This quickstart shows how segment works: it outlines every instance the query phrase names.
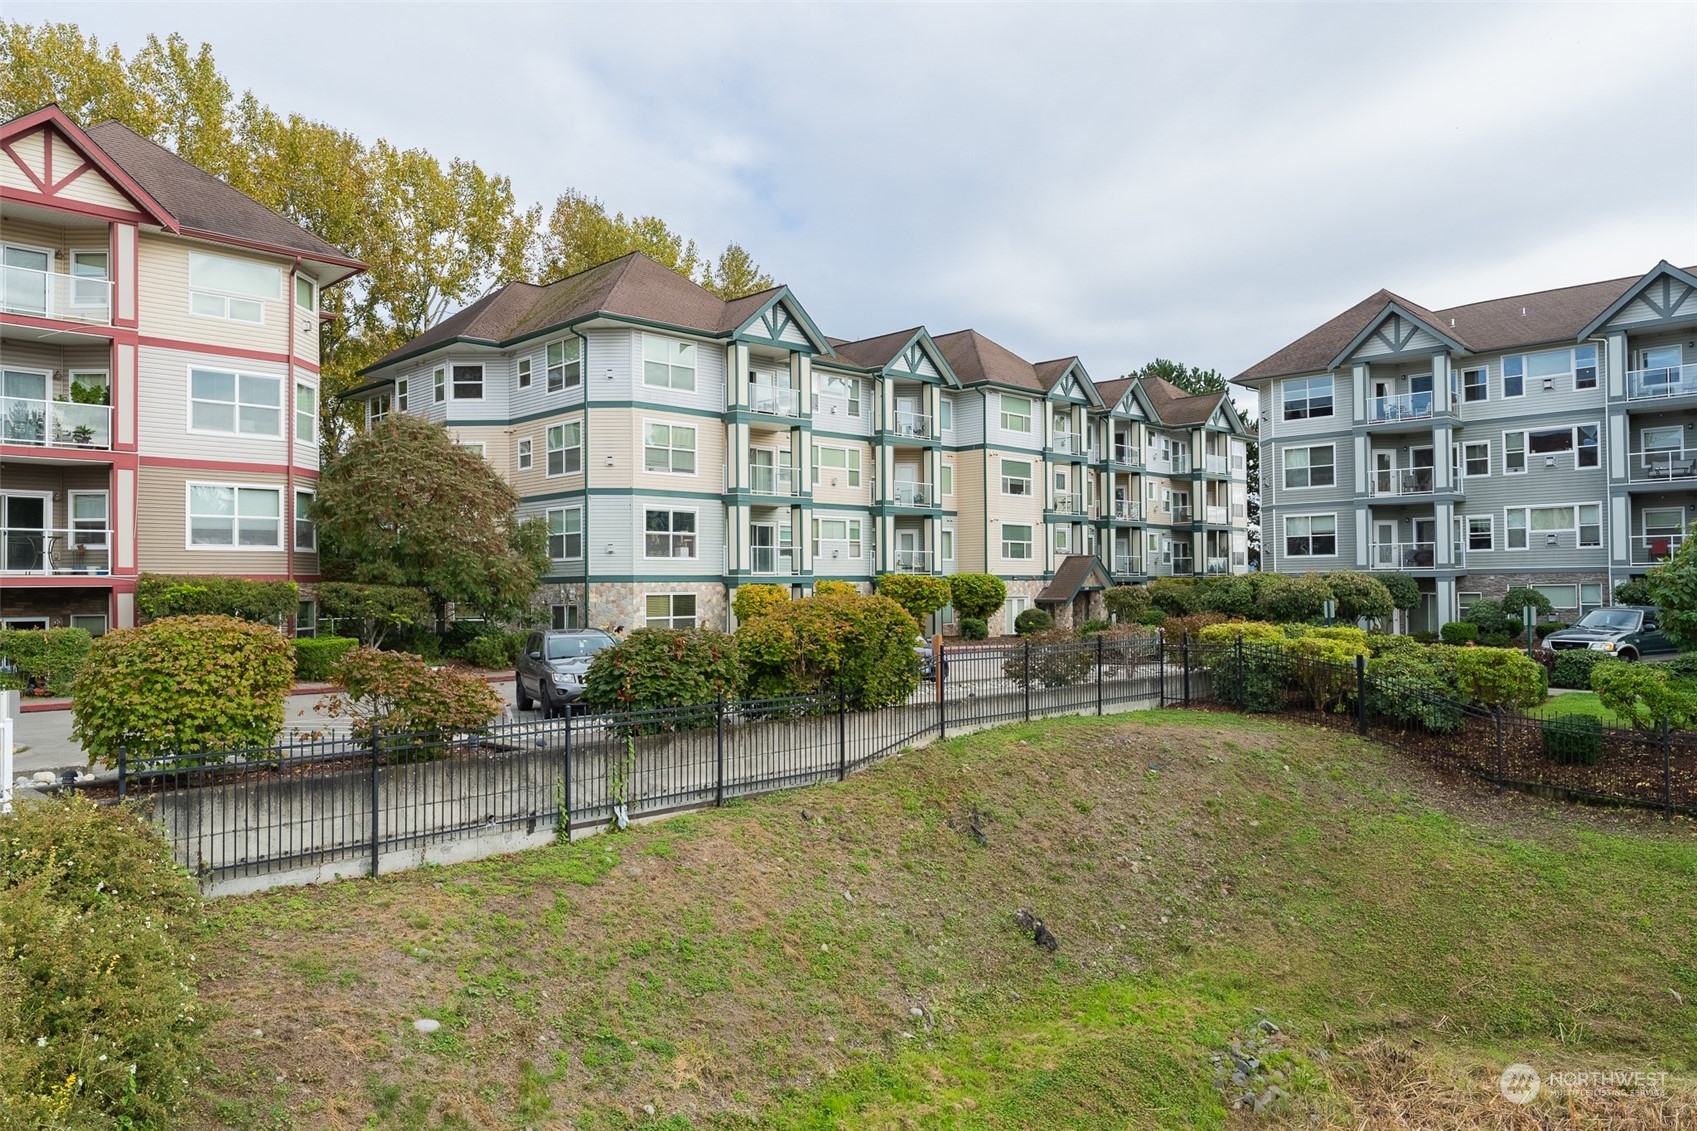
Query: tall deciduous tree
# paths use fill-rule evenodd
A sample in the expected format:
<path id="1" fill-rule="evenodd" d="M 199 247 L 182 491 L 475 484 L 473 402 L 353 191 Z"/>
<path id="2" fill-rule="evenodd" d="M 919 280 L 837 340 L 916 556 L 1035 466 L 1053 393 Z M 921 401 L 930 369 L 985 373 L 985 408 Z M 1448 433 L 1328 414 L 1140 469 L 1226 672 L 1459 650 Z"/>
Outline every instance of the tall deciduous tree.
<path id="1" fill-rule="evenodd" d="M 716 263 L 703 256 L 695 241 L 675 232 L 660 217 L 609 213 L 603 201 L 570 189 L 556 200 L 541 234 L 539 279 L 544 281 L 565 277 L 632 252 L 639 252 L 729 300 L 771 287 L 773 283 L 742 246 L 732 242 L 721 254 Z"/>
<path id="2" fill-rule="evenodd" d="M 774 287 L 774 279 L 761 270 L 746 250 L 736 243 L 731 243 L 721 254 L 712 272 L 712 277 L 704 285 L 727 300 L 741 297 Z"/>
<path id="3" fill-rule="evenodd" d="M 507 616 L 525 607 L 546 564 L 546 529 L 539 520 L 517 521 L 517 494 L 478 453 L 455 445 L 443 427 L 406 414 L 392 414 L 384 422 L 356 436 L 322 471 L 313 508 L 326 574 L 341 581 L 416 587 L 429 594 L 439 623 L 450 605 L 491 617 Z"/>
<path id="4" fill-rule="evenodd" d="M 1661 626 L 1666 635 L 1680 647 L 1687 650 L 1697 648 L 1697 523 L 1665 564 L 1649 570 L 1646 580 L 1652 601 L 1661 611 Z"/>

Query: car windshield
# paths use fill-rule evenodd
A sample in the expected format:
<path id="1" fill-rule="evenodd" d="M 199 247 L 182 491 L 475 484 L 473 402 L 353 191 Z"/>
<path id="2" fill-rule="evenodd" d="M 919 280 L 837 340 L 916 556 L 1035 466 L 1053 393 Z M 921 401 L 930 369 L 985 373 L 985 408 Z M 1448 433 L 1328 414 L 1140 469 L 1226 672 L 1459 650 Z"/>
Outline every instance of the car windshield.
<path id="1" fill-rule="evenodd" d="M 600 635 L 586 636 L 558 636 L 546 638 L 546 659 L 551 660 L 558 660 L 591 656 L 609 646 L 611 642 L 609 638 Z"/>
<path id="2" fill-rule="evenodd" d="M 1636 628 L 1640 615 L 1635 611 L 1615 609 L 1602 609 L 1590 612 L 1580 621 L 1577 627 L 1628 630 Z"/>

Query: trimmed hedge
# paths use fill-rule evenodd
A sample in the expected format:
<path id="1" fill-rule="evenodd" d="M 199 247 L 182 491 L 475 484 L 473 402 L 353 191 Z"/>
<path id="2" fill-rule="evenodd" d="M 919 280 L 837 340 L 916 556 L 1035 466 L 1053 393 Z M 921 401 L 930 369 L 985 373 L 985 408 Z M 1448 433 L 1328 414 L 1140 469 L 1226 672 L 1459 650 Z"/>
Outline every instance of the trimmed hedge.
<path id="1" fill-rule="evenodd" d="M 1655 729 L 1665 717 L 1671 729 L 1690 729 L 1697 726 L 1697 683 L 1667 670 L 1667 665 L 1628 663 L 1611 657 L 1597 664 L 1592 670 L 1591 684 L 1603 706 L 1617 716 L 1630 719 L 1635 727 L 1647 730 Z"/>
<path id="2" fill-rule="evenodd" d="M 1463 712 L 1453 675 L 1447 665 L 1445 655 L 1437 650 L 1416 645 L 1415 650 L 1398 649 L 1369 661 L 1368 709 L 1371 714 L 1435 734 L 1451 733 L 1462 726 Z"/>
<path id="3" fill-rule="evenodd" d="M 957 573 L 949 577 L 950 602 L 961 617 L 988 621 L 1006 601 L 1006 585 L 1002 580 L 992 575 L 980 573 Z"/>
<path id="4" fill-rule="evenodd" d="M 144 622 L 172 617 L 217 615 L 281 626 L 296 615 L 299 605 L 299 588 L 293 581 L 257 581 L 236 577 L 142 573 L 138 579 L 136 591 L 136 608 Z"/>
<path id="5" fill-rule="evenodd" d="M 1035 607 L 1026 609 L 1019 613 L 1014 622 L 1014 631 L 1021 636 L 1050 632 L 1054 626 L 1053 618 L 1047 611 Z"/>
<path id="6" fill-rule="evenodd" d="M 829 691 L 840 687 L 855 707 L 865 709 L 903 703 L 919 685 L 914 647 L 919 627 L 905 609 L 885 596 L 820 596 L 790 603 L 766 616 L 738 627 L 736 647 L 746 673 L 745 694 L 755 699 Z"/>
<path id="7" fill-rule="evenodd" d="M 324 682 L 333 678 L 334 669 L 345 654 L 358 646 L 360 642 L 354 638 L 328 636 L 313 638 L 297 638 L 294 643 L 295 653 L 295 677 L 299 682 Z"/>
<path id="8" fill-rule="evenodd" d="M 415 655 L 360 648 L 346 653 L 334 669 L 334 678 L 347 692 L 346 698 L 334 697 L 325 711 L 333 717 L 345 714 L 353 720 L 354 734 L 365 736 L 377 728 L 381 734 L 401 732 L 430 736 L 481 729 L 502 712 L 503 698 L 480 677 L 431 666 Z"/>
<path id="9" fill-rule="evenodd" d="M 1511 649 L 1483 648 L 1456 648 L 1451 654 L 1457 689 L 1464 700 L 1483 706 L 1501 706 L 1527 709 L 1543 703 L 1547 696 L 1544 671 L 1540 665 L 1522 653 Z"/>
<path id="10" fill-rule="evenodd" d="M 738 622 L 751 621 L 789 602 L 791 598 L 788 587 L 762 583 L 742 585 L 737 588 L 731 605 Z"/>
<path id="11" fill-rule="evenodd" d="M 1461 646 L 1478 640 L 1480 633 L 1480 626 L 1476 623 L 1465 621 L 1456 621 L 1443 624 L 1440 630 L 1440 637 L 1443 643 L 1454 646 Z"/>
<path id="12" fill-rule="evenodd" d="M 1111 619 L 1120 622 L 1135 622 L 1150 609 L 1150 599 L 1147 589 L 1140 585 L 1118 585 L 1104 591 L 1104 603 Z"/>
<path id="13" fill-rule="evenodd" d="M 890 598 L 902 607 L 922 626 L 927 618 L 950 603 L 951 591 L 947 578 L 911 573 L 888 573 L 877 578 L 877 594 Z"/>
<path id="14" fill-rule="evenodd" d="M 593 656 L 587 672 L 584 699 L 600 711 L 626 711 L 712 703 L 718 698 L 734 699 L 743 685 L 743 674 L 736 637 L 706 628 L 683 630 L 643 628 Z M 770 616 L 746 623 L 744 628 L 765 623 Z"/>
<path id="15" fill-rule="evenodd" d="M 855 583 L 834 579 L 823 579 L 816 582 L 814 586 L 814 596 L 859 596 L 859 588 Z"/>
<path id="16" fill-rule="evenodd" d="M 988 636 L 988 624 L 986 620 L 976 617 L 961 617 L 960 622 L 960 636 L 966 640 L 985 640 Z"/>
<path id="17" fill-rule="evenodd" d="M 44 630 L 0 630 L 0 656 L 9 660 L 17 668 L 17 674 L 25 684 L 37 680 L 45 681 L 50 694 L 69 695 L 74 680 L 85 664 L 92 645 L 91 635 L 84 629 L 60 628 Z"/>

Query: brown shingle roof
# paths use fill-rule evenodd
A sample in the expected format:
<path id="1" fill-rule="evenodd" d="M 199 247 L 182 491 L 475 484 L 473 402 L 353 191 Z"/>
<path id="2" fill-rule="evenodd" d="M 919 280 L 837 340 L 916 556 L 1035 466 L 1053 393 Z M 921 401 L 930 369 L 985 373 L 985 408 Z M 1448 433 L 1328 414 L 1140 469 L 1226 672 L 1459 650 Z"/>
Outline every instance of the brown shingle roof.
<path id="1" fill-rule="evenodd" d="M 1393 302 L 1464 345 L 1472 353 L 1484 353 L 1574 339 L 1598 315 L 1643 277 L 1634 276 L 1493 299 L 1432 312 L 1383 289 L 1234 377 L 1237 383 L 1326 370 L 1339 353 Z"/>
<path id="2" fill-rule="evenodd" d="M 968 329 L 932 338 L 964 386 L 991 382 L 1043 392 L 1047 391 L 1033 365 L 977 331 Z"/>
<path id="3" fill-rule="evenodd" d="M 922 327 L 915 327 L 853 342 L 832 342 L 838 356 L 854 365 L 869 369 L 882 369 L 889 364 L 906 345 L 921 331 Z"/>
<path id="4" fill-rule="evenodd" d="M 1050 583 L 1037 596 L 1038 601 L 1044 603 L 1056 603 L 1071 601 L 1090 582 L 1093 572 L 1097 575 L 1097 584 L 1092 588 L 1101 589 L 1110 586 L 1111 581 L 1095 555 L 1068 555 L 1063 559 Z"/>
<path id="5" fill-rule="evenodd" d="M 1190 394 L 1163 378 L 1155 377 L 1137 378 L 1162 424 L 1183 426 L 1203 424 L 1208 420 L 1226 394 L 1222 391 L 1200 394 Z"/>
<path id="6" fill-rule="evenodd" d="M 1128 377 L 1097 383 L 1098 392 L 1106 406 L 1111 409 L 1122 400 L 1127 390 L 1135 384 L 1137 379 Z"/>
<path id="7" fill-rule="evenodd" d="M 1036 363 L 1033 368 L 1045 390 L 1052 390 L 1054 386 L 1064 374 L 1079 359 L 1075 356 L 1066 358 L 1050 360 Z"/>
<path id="8" fill-rule="evenodd" d="M 91 127 L 86 133 L 142 188 L 172 214 L 185 234 L 220 237 L 338 265 L 362 270 L 366 267 L 347 253 L 118 122 L 106 121 Z"/>

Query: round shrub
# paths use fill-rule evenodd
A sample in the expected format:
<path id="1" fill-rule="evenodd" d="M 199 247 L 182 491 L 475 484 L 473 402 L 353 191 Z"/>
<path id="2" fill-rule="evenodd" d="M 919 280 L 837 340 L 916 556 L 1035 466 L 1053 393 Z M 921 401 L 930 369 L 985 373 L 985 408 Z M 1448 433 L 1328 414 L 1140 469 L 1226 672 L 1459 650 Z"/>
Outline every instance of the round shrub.
<path id="1" fill-rule="evenodd" d="M 1666 665 L 1630 663 L 1610 658 L 1596 664 L 1591 673 L 1591 685 L 1605 708 L 1621 718 L 1630 719 L 1635 727 L 1648 730 L 1657 728 L 1664 718 L 1671 729 L 1683 730 L 1697 727 L 1697 684 L 1668 671 Z"/>
<path id="2" fill-rule="evenodd" d="M 1382 582 L 1368 574 L 1355 571 L 1337 571 L 1325 575 L 1323 580 L 1331 589 L 1336 606 L 1336 619 L 1349 622 L 1367 619 L 1389 618 L 1395 609 L 1392 595 Z"/>
<path id="3" fill-rule="evenodd" d="M 1596 766 L 1604 759 L 1604 741 L 1601 721 L 1595 718 L 1575 715 L 1558 717 L 1546 721 L 1543 725 L 1542 744 L 1545 754 L 1558 764 Z"/>
<path id="4" fill-rule="evenodd" d="M 294 642 L 295 668 L 295 679 L 304 682 L 321 682 L 333 678 L 334 667 L 347 652 L 358 646 L 358 640 L 351 638 L 325 636 L 313 638 L 297 638 Z"/>
<path id="5" fill-rule="evenodd" d="M 214 751 L 268 745 L 284 726 L 284 700 L 294 680 L 293 645 L 274 627 L 226 616 L 169 617 L 140 627 L 109 632 L 93 642 L 88 660 L 73 684 L 73 734 L 91 759 L 115 768 L 120 747 L 133 754 Z"/>
<path id="6" fill-rule="evenodd" d="M 917 623 L 923 625 L 928 617 L 950 603 L 951 591 L 947 578 L 911 573 L 892 573 L 879 576 L 877 583 L 877 592 L 901 605 Z"/>
<path id="7" fill-rule="evenodd" d="M 1169 578 L 1158 578 L 1148 584 L 1148 594 L 1152 605 L 1171 616 L 1184 616 L 1202 611 L 1204 590 L 1198 583 L 1191 579 Z"/>
<path id="8" fill-rule="evenodd" d="M 736 637 L 710 629 L 674 630 L 644 627 L 594 656 L 587 671 L 584 698 L 593 708 L 603 711 L 646 709 L 707 704 L 719 698 L 735 698 L 741 688 L 743 674 Z M 750 622 L 744 628 L 765 623 L 777 612 Z"/>
<path id="9" fill-rule="evenodd" d="M 1547 697 L 1544 668 L 1516 650 L 1484 647 L 1455 649 L 1450 654 L 1455 674 L 1457 691 L 1465 701 L 1486 707 L 1499 706 L 1528 709 L 1544 702 Z"/>
<path id="10" fill-rule="evenodd" d="M 988 636 L 988 624 L 984 619 L 975 617 L 962 617 L 959 623 L 961 637 L 966 640 L 985 640 Z"/>
<path id="11" fill-rule="evenodd" d="M 1053 618 L 1047 611 L 1034 607 L 1023 610 L 1015 619 L 1014 628 L 1016 633 L 1022 636 L 1051 631 L 1054 626 Z"/>
<path id="12" fill-rule="evenodd" d="M 355 734 L 368 735 L 375 729 L 381 734 L 402 733 L 425 736 L 474 731 L 488 725 L 502 710 L 503 698 L 480 676 L 432 667 L 416 655 L 359 648 L 345 654 L 334 670 L 334 679 L 346 690 L 346 697 L 334 696 L 323 706 L 328 715 L 351 717 Z"/>
<path id="13" fill-rule="evenodd" d="M 1477 641 L 1480 634 L 1479 624 L 1467 621 L 1456 621 L 1443 624 L 1440 630 L 1440 638 L 1443 643 L 1455 646 L 1460 646 Z"/>
<path id="14" fill-rule="evenodd" d="M 516 663 L 527 635 L 521 632 L 501 632 L 497 631 L 478 636 L 465 645 L 459 652 L 460 657 L 473 666 L 487 670 L 492 670 L 510 667 Z"/>
<path id="15" fill-rule="evenodd" d="M 1672 675 L 1678 677 L 1697 680 L 1697 652 L 1683 652 L 1669 659 L 1663 666 Z"/>
<path id="16" fill-rule="evenodd" d="M 1613 603 L 1619 605 L 1648 606 L 1655 604 L 1647 576 L 1640 576 L 1618 583 L 1613 590 Z"/>
<path id="17" fill-rule="evenodd" d="M 1323 616 L 1325 601 L 1333 596 L 1331 589 L 1318 574 L 1292 575 L 1269 575 L 1262 584 L 1259 601 L 1262 618 L 1276 623 L 1303 623 Z"/>
<path id="18" fill-rule="evenodd" d="M 1247 577 L 1230 577 L 1206 582 L 1201 585 L 1200 611 L 1213 612 L 1224 616 L 1248 618 L 1256 615 L 1257 603 L 1254 587 Z"/>
<path id="19" fill-rule="evenodd" d="M 1413 578 L 1401 573 L 1376 573 L 1371 576 L 1385 587 L 1392 600 L 1393 607 L 1398 610 L 1412 610 L 1421 604 L 1423 596 L 1418 584 Z"/>
<path id="20" fill-rule="evenodd" d="M 1002 580 L 992 575 L 980 573 L 959 573 L 949 576 L 950 602 L 962 618 L 972 618 L 987 621 L 1006 602 L 1006 586 Z"/>
<path id="21" fill-rule="evenodd" d="M 1104 602 L 1111 620 L 1122 623 L 1136 622 L 1150 609 L 1150 599 L 1146 587 L 1139 585 L 1120 585 L 1107 589 L 1104 594 Z"/>
<path id="22" fill-rule="evenodd" d="M 1552 633 L 1570 627 L 1566 622 L 1556 621 L 1538 623 L 1534 629 L 1540 641 Z"/>
<path id="23" fill-rule="evenodd" d="M 1480 641 L 1490 637 L 1510 636 L 1518 627 L 1518 621 L 1511 623 L 1502 602 L 1494 599 L 1482 599 L 1474 602 L 1464 614 L 1462 620 L 1478 626 Z"/>
<path id="24" fill-rule="evenodd" d="M 1506 592 L 1501 604 L 1506 615 L 1521 616 L 1523 609 L 1529 605 L 1533 607 L 1536 617 L 1550 616 L 1553 612 L 1553 606 L 1546 596 L 1534 589 L 1527 587 L 1512 587 Z"/>
<path id="25" fill-rule="evenodd" d="M 75 796 L 65 801 L 22 803 L 0 821 L 0 1005 L 0 1126 L 40 1128 L 167 1128 L 185 1121 L 180 1108 L 198 1066 L 196 1001 L 190 951 L 200 924 L 201 904 L 194 883 L 174 861 L 164 840 L 130 807 L 105 808 Z"/>
<path id="26" fill-rule="evenodd" d="M 739 623 L 755 619 L 790 601 L 790 593 L 788 587 L 772 584 L 746 584 L 738 587 L 732 603 L 733 611 Z"/>
<path id="27" fill-rule="evenodd" d="M 912 617 L 894 601 L 882 596 L 825 596 L 794 602 L 737 629 L 736 646 L 746 673 L 746 694 L 755 699 L 841 690 L 856 708 L 867 709 L 904 702 L 914 691 L 919 679 L 914 649 L 918 628 Z"/>
<path id="28" fill-rule="evenodd" d="M 821 579 L 814 584 L 814 596 L 859 596 L 859 587 L 854 583 L 836 579 Z"/>
<path id="29" fill-rule="evenodd" d="M 1420 641 L 1406 635 L 1369 633 L 1366 638 L 1368 647 L 1374 656 L 1384 656 L 1394 654 L 1417 654 L 1425 652 L 1425 647 Z"/>

